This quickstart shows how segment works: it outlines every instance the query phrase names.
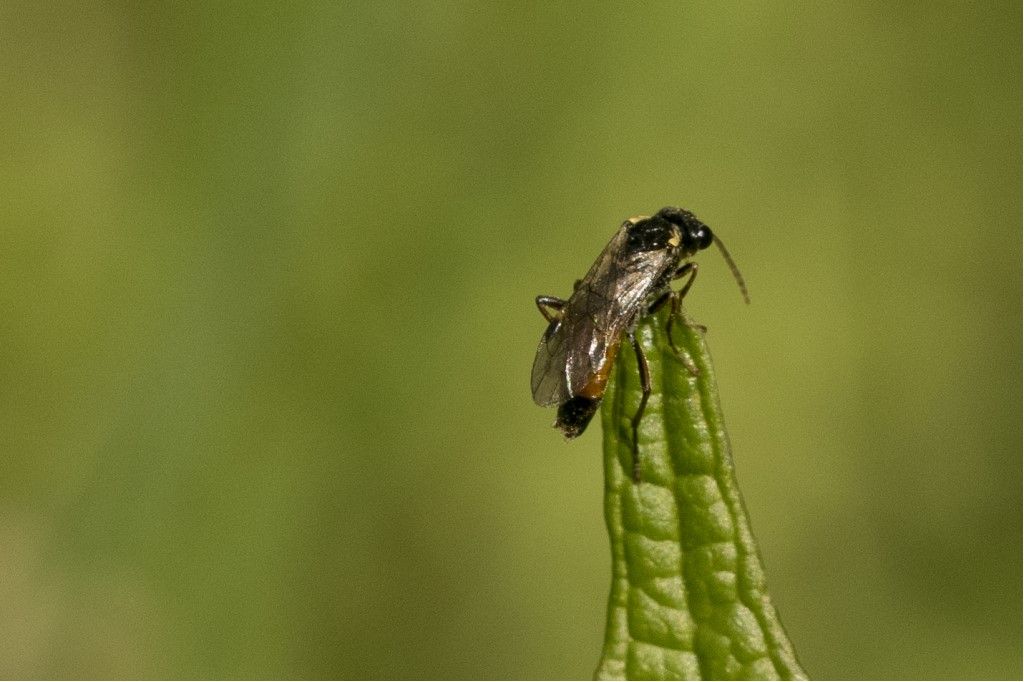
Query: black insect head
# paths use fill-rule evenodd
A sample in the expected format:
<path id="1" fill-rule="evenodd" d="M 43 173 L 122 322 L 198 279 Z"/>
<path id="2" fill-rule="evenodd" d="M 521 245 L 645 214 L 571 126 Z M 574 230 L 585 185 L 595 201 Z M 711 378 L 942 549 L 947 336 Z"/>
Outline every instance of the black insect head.
<path id="1" fill-rule="evenodd" d="M 714 236 L 710 228 L 697 219 L 695 215 L 689 211 L 676 207 L 665 207 L 658 212 L 655 217 L 667 220 L 681 229 L 684 248 L 688 251 L 702 250 L 708 248 L 714 240 Z"/>

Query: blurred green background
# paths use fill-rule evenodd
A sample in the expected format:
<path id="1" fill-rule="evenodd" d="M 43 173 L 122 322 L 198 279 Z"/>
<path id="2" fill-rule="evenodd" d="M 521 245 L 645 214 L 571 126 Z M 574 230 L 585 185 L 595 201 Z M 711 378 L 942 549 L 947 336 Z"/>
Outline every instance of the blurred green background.
<path id="1" fill-rule="evenodd" d="M 1019 3 L 712 3 L 408 4 L 150 4 L 0 5 L 0 307 L 0 453 L 0 677 L 589 677 L 598 659 L 610 580 L 597 427 L 568 445 L 550 428 L 554 413 L 532 405 L 527 378 L 544 322 L 532 303 L 536 294 L 566 295 L 625 217 L 675 203 L 692 209 L 724 238 L 748 280 L 754 303 L 745 307 L 721 258 L 707 252 L 687 309 L 708 327 L 739 474 L 779 611 L 808 673 L 817 678 L 1019 678 L 1021 672 L 1021 9 Z"/>

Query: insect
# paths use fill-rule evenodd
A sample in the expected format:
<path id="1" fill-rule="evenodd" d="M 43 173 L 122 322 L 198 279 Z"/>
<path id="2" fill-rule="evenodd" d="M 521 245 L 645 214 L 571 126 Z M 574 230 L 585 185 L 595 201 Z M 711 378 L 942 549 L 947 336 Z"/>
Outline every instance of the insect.
<path id="1" fill-rule="evenodd" d="M 582 434 L 599 407 L 621 342 L 627 337 L 636 352 L 643 396 L 632 420 L 633 478 L 639 480 L 638 428 L 652 387 L 648 362 L 633 332 L 639 319 L 672 302 L 667 331 L 673 350 L 672 325 L 681 312 L 681 301 L 693 284 L 699 268 L 687 259 L 714 243 L 719 248 L 738 284 L 745 301 L 750 303 L 744 280 L 721 240 L 689 210 L 667 206 L 651 217 L 643 216 L 626 219 L 582 280 L 578 280 L 568 301 L 550 296 L 538 296 L 535 303 L 549 324 L 541 339 L 532 370 L 532 395 L 538 406 L 558 405 L 555 426 L 569 439 Z M 686 278 L 679 291 L 672 291 L 671 281 Z M 693 374 L 698 370 L 688 364 Z"/>

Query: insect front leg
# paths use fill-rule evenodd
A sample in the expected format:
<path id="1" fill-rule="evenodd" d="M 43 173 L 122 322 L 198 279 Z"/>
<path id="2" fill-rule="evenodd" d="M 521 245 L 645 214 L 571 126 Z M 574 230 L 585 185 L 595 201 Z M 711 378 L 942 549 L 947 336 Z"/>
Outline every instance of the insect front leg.
<path id="1" fill-rule="evenodd" d="M 698 265 L 694 262 L 687 262 L 680 267 L 673 275 L 672 280 L 680 279 L 688 275 L 690 275 L 686 282 L 677 294 L 680 298 L 684 297 L 692 286 L 698 271 Z"/>
<path id="2" fill-rule="evenodd" d="M 634 334 L 630 333 L 629 337 L 635 352 L 640 376 L 642 395 L 638 409 L 632 420 L 632 452 L 633 458 L 632 467 L 633 481 L 639 483 L 640 479 L 640 458 L 638 446 L 638 431 L 647 402 L 652 391 L 650 372 L 647 359 Z"/>
<path id="3" fill-rule="evenodd" d="M 541 313 L 545 318 L 549 322 L 561 320 L 564 308 L 567 302 L 565 300 L 550 296 L 538 296 L 536 299 L 536 304 Z"/>
<path id="4" fill-rule="evenodd" d="M 706 328 L 701 325 L 690 325 L 683 319 L 681 308 L 682 300 L 691 287 L 696 277 L 698 268 L 696 263 L 688 262 L 681 266 L 673 275 L 673 279 L 679 279 L 688 275 L 688 279 L 678 292 L 668 292 L 665 296 L 671 299 L 672 307 L 666 330 L 670 345 L 675 354 L 684 364 L 691 375 L 696 376 L 700 374 L 699 368 L 695 366 L 689 356 L 680 351 L 673 338 L 673 328 L 677 319 L 681 320 L 683 324 L 695 327 L 706 333 Z M 654 304 L 659 306 L 665 302 L 660 299 Z"/>

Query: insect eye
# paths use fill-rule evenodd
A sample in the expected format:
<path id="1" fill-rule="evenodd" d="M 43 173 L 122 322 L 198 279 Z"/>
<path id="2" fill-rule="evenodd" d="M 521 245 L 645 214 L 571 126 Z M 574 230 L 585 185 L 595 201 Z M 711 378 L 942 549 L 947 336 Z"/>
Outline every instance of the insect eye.
<path id="1" fill-rule="evenodd" d="M 702 226 L 697 229 L 694 235 L 698 248 L 702 250 L 707 248 L 712 244 L 714 237 L 710 229 L 705 226 Z"/>

